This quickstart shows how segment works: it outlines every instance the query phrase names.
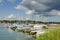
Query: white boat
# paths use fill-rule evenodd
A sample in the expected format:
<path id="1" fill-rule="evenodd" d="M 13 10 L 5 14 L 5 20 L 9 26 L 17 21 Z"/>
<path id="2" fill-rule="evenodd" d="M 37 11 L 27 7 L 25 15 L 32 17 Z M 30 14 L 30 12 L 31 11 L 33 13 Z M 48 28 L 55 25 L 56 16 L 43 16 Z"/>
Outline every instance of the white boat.
<path id="1" fill-rule="evenodd" d="M 11 25 L 10 24 L 9 28 L 15 28 L 15 29 L 21 25 L 15 24 Z"/>
<path id="2" fill-rule="evenodd" d="M 33 33 L 30 35 L 36 35 L 37 36 L 41 35 L 45 33 L 45 31 L 41 30 L 34 30 L 29 33 Z"/>
<path id="3" fill-rule="evenodd" d="M 43 24 L 35 24 L 33 27 L 34 29 L 39 30 L 43 29 L 43 27 L 47 27 L 47 25 Z"/>

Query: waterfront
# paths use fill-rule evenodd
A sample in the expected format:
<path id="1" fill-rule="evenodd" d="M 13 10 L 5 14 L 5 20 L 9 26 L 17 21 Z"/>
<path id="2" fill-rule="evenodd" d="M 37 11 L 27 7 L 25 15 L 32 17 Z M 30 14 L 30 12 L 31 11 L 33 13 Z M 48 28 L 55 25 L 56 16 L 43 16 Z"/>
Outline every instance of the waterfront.
<path id="1" fill-rule="evenodd" d="M 17 32 L 7 28 L 6 26 L 0 26 L 0 40 L 35 40 L 35 38 L 31 36 L 26 34 L 26 33 Z"/>

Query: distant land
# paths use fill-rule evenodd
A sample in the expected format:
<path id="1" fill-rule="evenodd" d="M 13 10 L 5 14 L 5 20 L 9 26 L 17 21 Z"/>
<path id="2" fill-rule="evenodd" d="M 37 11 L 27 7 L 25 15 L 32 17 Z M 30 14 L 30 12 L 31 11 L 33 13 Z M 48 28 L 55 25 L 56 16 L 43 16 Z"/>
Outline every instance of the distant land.
<path id="1" fill-rule="evenodd" d="M 26 23 L 37 24 L 60 24 L 60 22 L 47 22 L 39 21 L 27 20 L 0 20 L 0 23 Z"/>

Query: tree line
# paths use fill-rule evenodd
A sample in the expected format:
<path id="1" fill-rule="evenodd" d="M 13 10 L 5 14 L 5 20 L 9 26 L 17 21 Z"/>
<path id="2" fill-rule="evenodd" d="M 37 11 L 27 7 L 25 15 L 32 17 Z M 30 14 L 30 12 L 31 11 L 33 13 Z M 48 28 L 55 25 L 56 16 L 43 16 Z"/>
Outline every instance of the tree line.
<path id="1" fill-rule="evenodd" d="M 38 24 L 60 24 L 60 22 L 47 22 L 39 21 L 27 20 L 0 20 L 1 23 L 27 23 Z"/>

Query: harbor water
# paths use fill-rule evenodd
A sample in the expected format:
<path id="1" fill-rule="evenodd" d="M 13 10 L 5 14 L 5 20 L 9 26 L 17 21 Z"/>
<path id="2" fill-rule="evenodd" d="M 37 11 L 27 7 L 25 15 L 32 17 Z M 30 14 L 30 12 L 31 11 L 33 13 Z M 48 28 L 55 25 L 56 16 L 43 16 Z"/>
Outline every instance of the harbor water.
<path id="1" fill-rule="evenodd" d="M 34 40 L 37 39 L 33 37 L 29 35 L 28 35 L 25 33 L 17 32 L 7 28 L 6 26 L 0 26 L 0 40 Z"/>

